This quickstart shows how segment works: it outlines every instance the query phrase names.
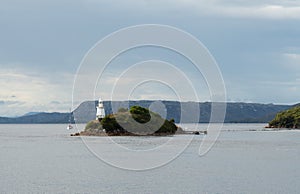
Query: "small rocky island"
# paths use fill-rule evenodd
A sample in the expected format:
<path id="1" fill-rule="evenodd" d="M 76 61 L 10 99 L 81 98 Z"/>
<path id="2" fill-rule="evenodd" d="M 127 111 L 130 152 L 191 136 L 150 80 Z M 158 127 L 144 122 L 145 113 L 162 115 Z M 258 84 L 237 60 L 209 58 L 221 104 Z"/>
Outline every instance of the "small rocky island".
<path id="1" fill-rule="evenodd" d="M 163 118 L 158 114 L 153 112 L 148 109 L 138 106 L 132 106 L 129 110 L 124 108 L 120 108 L 117 113 L 107 115 L 103 118 L 97 120 L 93 120 L 88 122 L 84 130 L 80 133 L 72 134 L 72 136 L 158 136 L 173 135 L 178 133 L 180 134 L 185 133 L 180 127 L 176 126 L 174 119 L 167 120 Z"/>
<path id="2" fill-rule="evenodd" d="M 272 121 L 270 121 L 268 126 L 266 127 L 269 128 L 285 128 L 296 129 L 300 129 L 300 105 L 299 105 L 285 111 L 279 112 Z"/>

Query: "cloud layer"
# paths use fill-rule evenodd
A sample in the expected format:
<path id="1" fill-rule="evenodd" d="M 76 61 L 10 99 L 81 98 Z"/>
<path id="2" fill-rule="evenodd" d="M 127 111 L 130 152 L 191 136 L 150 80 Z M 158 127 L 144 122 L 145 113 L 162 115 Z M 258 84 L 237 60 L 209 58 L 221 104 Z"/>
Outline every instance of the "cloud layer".
<path id="1" fill-rule="evenodd" d="M 210 51 L 217 61 L 223 74 L 229 99 L 233 101 L 245 101 L 269 103 L 292 103 L 299 102 L 300 81 L 300 29 L 299 25 L 300 15 L 300 2 L 292 0 L 255 0 L 251 1 L 239 0 L 168 0 L 164 1 L 156 0 L 83 0 L 75 1 L 65 0 L 59 1 L 15 0 L 5 1 L 0 2 L 0 24 L 1 28 L 0 45 L 0 116 L 12 116 L 19 115 L 32 111 L 68 111 L 71 105 L 73 81 L 77 68 L 85 54 L 95 43 L 110 33 L 127 26 L 148 23 L 166 24 L 180 28 L 190 33 L 201 41 Z M 109 71 L 105 80 L 108 88 L 118 78 L 119 66 L 151 59 L 163 60 L 183 66 L 186 72 L 193 72 L 183 61 L 166 52 L 147 50 L 130 54 L 134 60 L 126 61 L 119 60 Z M 141 87 L 140 93 L 135 95 L 142 99 L 147 98 L 156 98 L 161 94 L 162 98 L 169 98 L 166 93 L 160 92 L 163 88 L 155 87 L 151 88 L 147 87 Z M 192 73 L 188 77 L 204 85 L 203 80 Z M 199 86 L 198 92 L 207 94 L 207 88 Z M 93 80 L 89 82 L 87 74 L 87 80 L 84 84 L 95 84 Z M 104 90 L 99 90 L 96 95 L 103 95 Z M 209 96 L 204 95 L 203 100 L 209 100 Z"/>

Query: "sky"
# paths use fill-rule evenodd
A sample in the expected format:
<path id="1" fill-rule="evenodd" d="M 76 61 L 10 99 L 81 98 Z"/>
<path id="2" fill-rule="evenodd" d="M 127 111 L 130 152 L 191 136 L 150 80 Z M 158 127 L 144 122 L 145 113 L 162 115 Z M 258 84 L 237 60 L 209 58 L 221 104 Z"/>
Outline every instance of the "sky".
<path id="1" fill-rule="evenodd" d="M 159 24 L 173 26 L 189 33 L 204 44 L 216 61 L 221 71 L 226 89 L 227 102 L 245 102 L 287 104 L 299 103 L 300 81 L 300 0 L 294 0 L 183 0 L 74 0 L 55 0 L 51 1 L 35 0 L 0 0 L 0 116 L 16 116 L 31 112 L 41 111 L 46 112 L 68 112 L 70 108 L 75 108 L 81 102 L 85 100 L 92 100 L 83 95 L 77 98 L 72 106 L 73 83 L 80 64 L 87 52 L 100 40 L 114 31 L 130 26 L 144 24 Z M 192 80 L 198 93 L 200 101 L 211 101 L 205 80 L 201 75 L 193 73 L 188 61 L 173 53 L 160 48 L 141 48 L 129 52 L 113 61 L 102 80 L 106 88 L 97 88 L 96 96 L 101 96 L 104 100 L 109 98 L 110 83 L 117 81 L 121 73 L 120 64 L 129 66 L 141 61 L 154 59 L 176 64 Z M 135 99 L 176 99 L 175 92 L 160 83 L 145 84 L 132 91 L 131 97 Z M 121 100 L 129 97 L 120 94 L 117 98 Z M 144 73 L 144 69 L 138 69 L 140 74 Z M 82 84 L 89 84 L 88 80 Z M 194 100 L 187 98 L 182 98 L 186 100 Z M 168 71 L 166 68 L 160 71 Z"/>

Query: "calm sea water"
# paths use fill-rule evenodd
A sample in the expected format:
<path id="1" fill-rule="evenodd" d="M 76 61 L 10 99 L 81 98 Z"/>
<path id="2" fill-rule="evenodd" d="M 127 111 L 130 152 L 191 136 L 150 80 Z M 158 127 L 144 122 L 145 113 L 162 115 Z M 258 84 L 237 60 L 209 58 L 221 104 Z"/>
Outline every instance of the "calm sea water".
<path id="1" fill-rule="evenodd" d="M 76 131 L 66 131 L 66 125 L 0 125 L 0 193 L 300 193 L 300 131 L 250 131 L 263 129 L 264 124 L 225 124 L 224 129 L 213 148 L 203 157 L 198 156 L 198 151 L 203 135 L 195 136 L 188 148 L 173 161 L 161 167 L 144 171 L 131 171 L 114 167 L 102 161 L 89 150 L 80 137 L 70 137 L 69 134 Z M 129 149 L 142 150 L 162 145 L 171 137 L 150 137 L 146 138 L 132 137 L 117 137 L 113 140 Z M 107 137 L 88 137 L 101 146 L 108 148 L 112 146 L 102 139 Z M 121 159 L 126 156 L 126 152 L 120 152 L 112 147 L 109 153 Z M 173 137 L 175 143 L 183 141 L 190 136 L 181 135 Z M 184 124 L 184 128 L 193 130 L 195 126 L 191 124 Z M 201 123 L 198 129 L 205 129 L 206 125 Z"/>

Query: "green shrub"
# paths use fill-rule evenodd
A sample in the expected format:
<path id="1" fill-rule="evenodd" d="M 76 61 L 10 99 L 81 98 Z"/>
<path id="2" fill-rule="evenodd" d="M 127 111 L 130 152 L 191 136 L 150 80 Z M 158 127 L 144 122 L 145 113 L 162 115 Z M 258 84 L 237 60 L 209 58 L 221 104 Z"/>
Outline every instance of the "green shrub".
<path id="1" fill-rule="evenodd" d="M 146 123 L 150 121 L 151 117 L 149 110 L 145 108 L 138 106 L 133 106 L 130 108 L 130 112 L 131 114 L 133 119 L 139 123 Z"/>
<path id="2" fill-rule="evenodd" d="M 269 122 L 269 127 L 278 128 L 300 128 L 300 106 L 295 106 L 297 107 L 294 107 L 285 111 L 283 111 L 277 114 L 273 120 Z"/>

